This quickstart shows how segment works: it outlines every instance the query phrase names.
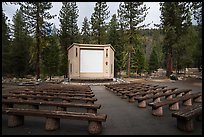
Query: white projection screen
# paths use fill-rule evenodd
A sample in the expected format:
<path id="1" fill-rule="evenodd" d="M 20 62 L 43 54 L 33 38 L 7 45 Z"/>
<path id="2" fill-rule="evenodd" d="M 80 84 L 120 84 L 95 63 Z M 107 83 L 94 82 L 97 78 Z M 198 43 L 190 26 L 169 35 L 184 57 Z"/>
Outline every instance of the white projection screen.
<path id="1" fill-rule="evenodd" d="M 93 50 L 81 49 L 80 52 L 80 72 L 83 73 L 92 73 L 96 72 L 99 73 L 103 73 L 103 50 Z"/>

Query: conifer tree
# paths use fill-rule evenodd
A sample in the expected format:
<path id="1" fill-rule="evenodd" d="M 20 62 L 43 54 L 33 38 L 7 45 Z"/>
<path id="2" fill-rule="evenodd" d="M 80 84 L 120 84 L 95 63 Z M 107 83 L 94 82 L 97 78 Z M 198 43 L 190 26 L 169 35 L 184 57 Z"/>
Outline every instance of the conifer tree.
<path id="1" fill-rule="evenodd" d="M 153 47 L 152 54 L 151 52 L 149 63 L 149 73 L 150 73 L 157 70 L 159 67 L 158 59 L 155 47 Z"/>
<path id="2" fill-rule="evenodd" d="M 164 39 L 164 43 L 163 50 L 165 54 L 166 65 L 167 73 L 166 71 L 166 75 L 168 78 L 171 74 L 173 70 L 173 60 L 175 60 L 172 56 L 176 57 L 177 64 L 176 65 L 178 69 L 180 58 L 183 54 L 185 54 L 184 50 L 179 50 L 181 47 L 177 43 L 183 34 L 186 33 L 187 28 L 191 25 L 191 20 L 189 12 L 189 5 L 188 3 L 180 2 L 163 2 L 165 3 L 160 3 L 161 7 L 160 9 L 161 11 L 161 22 L 162 28 L 164 32 L 165 37 Z"/>
<path id="3" fill-rule="evenodd" d="M 9 27 L 7 23 L 6 24 L 7 18 L 4 13 L 2 8 L 2 76 L 3 76 L 9 73 L 9 63 L 10 65 L 9 58 L 10 58 L 9 53 L 9 43 L 10 45 L 9 38 L 10 38 L 9 35 Z"/>
<path id="4" fill-rule="evenodd" d="M 117 76 L 117 73 L 121 70 L 122 62 L 122 54 L 123 48 L 122 50 L 122 45 L 120 44 L 121 40 L 119 32 L 119 24 L 117 19 L 116 14 L 113 14 L 108 26 L 108 43 L 110 43 L 113 47 L 115 50 L 115 54 L 114 69 L 115 69 L 114 72 L 115 76 Z"/>
<path id="5" fill-rule="evenodd" d="M 51 76 L 59 74 L 58 73 L 59 57 L 59 45 L 60 47 L 59 39 L 57 34 L 57 30 L 54 24 L 53 30 L 52 28 L 50 36 L 48 36 L 48 40 L 47 45 L 43 50 L 42 57 L 42 62 L 44 75 L 48 75 L 51 81 Z"/>
<path id="6" fill-rule="evenodd" d="M 93 42 L 99 44 L 105 44 L 106 42 L 106 33 L 107 27 L 106 29 L 106 24 L 105 19 L 106 21 L 109 17 L 110 10 L 109 12 L 108 9 L 109 8 L 106 3 L 107 2 L 97 2 L 94 8 L 94 11 L 91 16 L 91 23 L 92 27 L 91 25 L 92 32 Z"/>
<path id="7" fill-rule="evenodd" d="M 52 7 L 52 3 L 50 2 L 22 2 L 18 3 L 21 5 L 21 10 L 23 11 L 26 23 L 28 24 L 26 25 L 29 32 L 34 35 L 36 40 L 35 51 L 33 51 L 34 55 L 32 56 L 36 57 L 35 65 L 36 71 L 36 79 L 39 79 L 40 77 L 40 67 L 41 57 L 40 59 L 41 53 L 41 49 L 43 45 L 43 43 L 42 42 L 44 37 L 43 36 L 45 32 L 44 32 L 47 28 L 48 27 L 52 25 L 52 24 L 44 20 L 48 20 L 51 19 L 55 17 L 55 15 L 50 15 L 49 11 Z"/>
<path id="8" fill-rule="evenodd" d="M 123 24 L 124 28 L 125 31 L 127 36 L 128 36 L 127 41 L 125 44 L 126 46 L 128 57 L 128 77 L 130 77 L 131 63 L 131 55 L 134 51 L 137 46 L 138 46 L 140 42 L 138 33 L 136 31 L 139 29 L 143 28 L 148 25 L 142 24 L 142 25 L 140 24 L 144 21 L 147 14 L 148 7 L 147 9 L 146 5 L 143 5 L 143 2 L 123 2 L 125 3 L 120 3 L 118 12 L 119 12 L 120 17 Z"/>
<path id="9" fill-rule="evenodd" d="M 81 34 L 82 38 L 80 39 L 82 39 L 82 43 L 90 43 L 90 26 L 88 20 L 88 19 L 89 18 L 85 17 L 83 22 L 82 25 L 82 30 Z"/>
<path id="10" fill-rule="evenodd" d="M 12 72 L 15 76 L 22 77 L 26 74 L 30 73 L 29 72 L 29 62 L 30 58 L 29 53 L 29 48 L 31 44 L 32 46 L 32 39 L 28 34 L 28 32 L 26 28 L 26 24 L 24 20 L 22 11 L 21 10 L 17 10 L 16 13 L 13 18 L 13 23 L 14 23 L 13 27 L 13 31 L 14 35 L 13 34 L 13 39 L 11 47 L 11 68 Z"/>
<path id="11" fill-rule="evenodd" d="M 78 8 L 76 4 L 76 2 L 63 2 L 62 8 L 60 11 L 59 17 L 60 23 L 60 32 L 59 32 L 60 37 L 61 53 L 62 53 L 60 69 L 62 72 L 65 78 L 69 77 L 68 76 L 68 61 L 67 54 L 68 56 L 67 48 L 72 44 L 75 42 L 79 42 L 78 36 L 79 34 L 79 32 L 77 24 L 77 19 L 79 15 L 78 14 Z"/>

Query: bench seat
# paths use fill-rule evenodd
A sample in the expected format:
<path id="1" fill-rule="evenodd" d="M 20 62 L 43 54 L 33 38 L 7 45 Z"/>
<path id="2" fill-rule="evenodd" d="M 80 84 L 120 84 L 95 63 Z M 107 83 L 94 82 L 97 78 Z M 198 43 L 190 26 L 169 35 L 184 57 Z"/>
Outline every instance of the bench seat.
<path id="1" fill-rule="evenodd" d="M 31 91 L 11 91 L 8 93 L 15 94 L 21 94 L 36 95 L 38 94 L 43 95 L 47 95 L 58 96 L 62 95 L 60 96 L 75 96 L 90 97 L 94 97 L 95 95 L 94 94 L 90 94 L 76 93 L 63 93 L 57 92 L 59 93 L 49 92 L 45 92 Z"/>
<path id="2" fill-rule="evenodd" d="M 93 103 L 98 100 L 96 99 L 98 98 L 91 98 L 85 97 L 87 98 L 83 97 L 72 97 L 60 96 L 56 96 L 40 95 L 20 95 L 8 94 L 4 94 L 3 93 L 2 98 L 21 98 L 26 100 L 27 99 L 36 99 L 47 100 L 51 99 L 49 100 L 59 99 L 67 101 L 74 101 L 72 100 L 78 101 L 76 100 L 80 101 L 83 101 Z"/>
<path id="3" fill-rule="evenodd" d="M 195 104 L 191 106 L 188 106 L 183 109 L 178 111 L 179 112 L 172 113 L 172 117 L 175 117 L 177 120 L 177 128 L 183 131 L 193 131 L 194 129 L 193 118 L 198 118 L 196 117 L 202 116 L 202 104 L 198 103 L 200 104 Z"/>
<path id="4" fill-rule="evenodd" d="M 75 103 L 61 102 L 45 101 L 28 100 L 11 99 L 2 99 L 2 103 L 4 107 L 9 107 L 14 108 L 12 107 L 16 104 L 21 105 L 26 105 L 35 106 L 32 108 L 39 109 L 39 106 L 53 106 L 58 108 L 56 109 L 62 108 L 62 110 L 67 110 L 65 109 L 69 107 L 76 108 L 83 108 L 87 109 L 87 112 L 97 113 L 97 109 L 100 109 L 101 107 L 101 105 L 99 104 L 95 104 L 79 103 Z"/>

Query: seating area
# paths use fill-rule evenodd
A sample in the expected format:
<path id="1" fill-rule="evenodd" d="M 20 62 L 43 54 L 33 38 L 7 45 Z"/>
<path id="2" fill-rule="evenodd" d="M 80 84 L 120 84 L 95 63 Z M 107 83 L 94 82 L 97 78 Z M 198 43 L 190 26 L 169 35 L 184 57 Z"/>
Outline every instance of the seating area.
<path id="1" fill-rule="evenodd" d="M 182 116 L 183 111 L 179 112 L 172 112 L 175 111 L 180 111 L 180 106 L 179 108 L 180 105 L 182 109 L 185 108 L 194 107 L 191 109 L 185 109 L 185 115 L 193 114 L 191 115 L 194 115 L 190 117 L 194 117 L 201 114 L 202 108 L 202 94 L 201 92 L 197 92 L 193 93 L 191 89 L 178 89 L 177 87 L 169 88 L 166 86 L 151 85 L 149 84 L 139 83 L 133 82 L 135 83 L 116 84 L 108 85 L 105 86 L 107 90 L 113 93 L 118 96 L 122 99 L 127 99 L 128 102 L 137 104 L 138 108 L 146 108 L 147 106 L 151 107 L 153 116 L 162 116 L 164 115 L 163 110 L 164 112 L 163 108 L 167 106 L 172 114 L 173 117 L 177 117 L 177 121 L 178 129 L 180 129 L 184 131 L 193 131 L 192 120 L 189 122 L 186 117 L 184 121 L 183 118 L 183 114 Z"/>
<path id="2" fill-rule="evenodd" d="M 100 134 L 102 131 L 103 125 L 102 127 L 102 122 L 105 122 L 107 118 L 107 114 L 101 114 L 96 111 L 101 108 L 101 104 L 96 104 L 97 99 L 91 90 L 89 86 L 63 86 L 56 84 L 51 84 L 49 85 L 41 85 L 23 89 L 25 90 L 15 90 L 11 91 L 7 94 L 2 94 L 2 113 L 8 115 L 8 127 L 15 127 L 20 126 L 24 124 L 24 116 L 41 117 L 45 117 L 46 119 L 45 126 L 45 130 L 51 131 L 56 130 L 60 128 L 60 119 L 69 119 L 84 120 L 88 121 L 88 134 Z"/>

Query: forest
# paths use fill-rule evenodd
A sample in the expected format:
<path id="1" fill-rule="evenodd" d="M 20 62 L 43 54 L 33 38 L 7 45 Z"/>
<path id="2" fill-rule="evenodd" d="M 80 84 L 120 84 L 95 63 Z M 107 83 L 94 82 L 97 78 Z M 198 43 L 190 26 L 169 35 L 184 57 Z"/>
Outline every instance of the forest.
<path id="1" fill-rule="evenodd" d="M 59 14 L 60 29 L 56 28 L 55 24 L 50 23 L 49 20 L 55 18 L 57 15 L 51 15 L 49 11 L 52 7 L 52 2 L 12 2 L 21 6 L 16 12 L 12 19 L 13 24 L 8 24 L 8 20 L 2 8 L 2 77 L 17 77 L 21 78 L 27 75 L 32 75 L 39 79 L 43 79 L 47 77 L 58 76 L 68 77 L 68 69 L 67 48 L 73 43 L 98 44 L 111 44 L 115 50 L 115 58 L 114 71 L 115 77 L 118 77 L 122 71 L 126 72 L 127 77 L 144 73 L 150 74 L 160 68 L 166 69 L 166 76 L 169 77 L 174 70 L 177 73 L 186 68 L 195 67 L 202 71 L 202 2 L 160 2 L 160 6 L 161 16 L 160 15 L 161 24 L 154 24 L 159 29 L 145 29 L 149 24 L 143 24 L 149 9 L 143 2 L 121 2 L 116 14 L 110 16 L 109 8 L 106 2 L 96 2 L 91 18 L 84 17 L 83 25 L 81 31 L 77 25 L 77 20 L 79 15 L 79 11 L 76 2 L 63 2 Z M 196 25 L 192 25 L 192 19 L 196 21 Z M 106 22 L 110 17 L 110 20 L 107 24 Z"/>

